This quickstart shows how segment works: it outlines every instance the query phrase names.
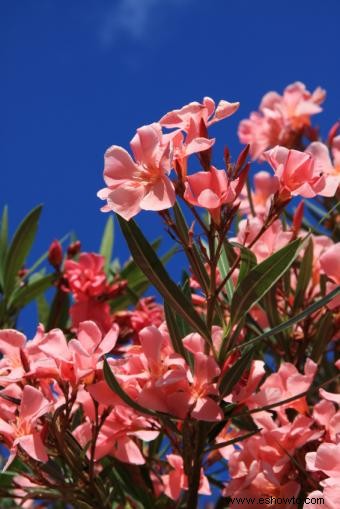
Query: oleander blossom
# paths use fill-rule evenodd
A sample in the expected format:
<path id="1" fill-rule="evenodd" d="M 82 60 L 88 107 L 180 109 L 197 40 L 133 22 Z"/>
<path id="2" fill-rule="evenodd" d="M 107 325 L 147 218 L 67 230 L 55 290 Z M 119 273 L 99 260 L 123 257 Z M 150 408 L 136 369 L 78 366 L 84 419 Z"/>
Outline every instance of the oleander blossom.
<path id="1" fill-rule="evenodd" d="M 135 160 L 129 154 L 124 148 L 115 145 L 109 148 L 105 154 L 104 179 L 107 187 L 98 192 L 98 196 L 102 199 L 107 200 L 107 204 L 101 209 L 106 212 L 111 210 L 116 212 L 126 220 L 130 219 L 142 210 L 160 211 L 171 207 L 175 201 L 175 194 L 174 187 L 168 176 L 171 170 L 170 147 L 170 140 L 166 141 L 163 137 L 161 126 L 157 123 L 140 127 L 130 144 Z"/>
<path id="2" fill-rule="evenodd" d="M 283 200 L 290 199 L 291 196 L 301 196 L 307 198 L 312 198 L 318 195 L 323 196 L 330 197 L 335 195 L 339 182 L 337 177 L 334 177 L 323 171 L 314 155 L 306 152 L 302 152 L 292 149 L 290 150 L 282 146 L 276 146 L 276 147 L 264 153 L 264 157 L 274 170 L 276 176 L 279 181 L 279 193 Z"/>
<path id="3" fill-rule="evenodd" d="M 326 92 L 319 87 L 315 89 L 313 93 L 309 92 L 303 83 L 299 82 L 295 82 L 285 88 L 282 96 L 276 92 L 268 92 L 263 98 L 260 104 L 258 112 L 252 112 L 249 118 L 241 121 L 239 127 L 238 134 L 241 142 L 250 145 L 251 154 L 253 159 L 263 159 L 263 153 L 268 149 L 277 145 L 281 145 L 291 149 L 298 146 L 305 129 L 309 127 L 312 116 L 322 111 L 321 105 L 325 98 Z"/>
<path id="4" fill-rule="evenodd" d="M 186 177 L 185 186 L 184 199 L 192 205 L 205 208 L 209 211 L 216 224 L 220 223 L 221 206 L 233 203 L 240 193 L 245 181 L 246 173 L 245 171 L 240 176 L 232 181 L 224 170 L 219 170 L 212 166 L 209 172 L 199 172 Z"/>

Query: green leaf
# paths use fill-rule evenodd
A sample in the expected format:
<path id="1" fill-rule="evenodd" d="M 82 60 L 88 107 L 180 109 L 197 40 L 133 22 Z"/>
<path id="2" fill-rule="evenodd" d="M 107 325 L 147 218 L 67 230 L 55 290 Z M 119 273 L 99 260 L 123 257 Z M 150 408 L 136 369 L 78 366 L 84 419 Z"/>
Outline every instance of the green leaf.
<path id="1" fill-rule="evenodd" d="M 116 311 L 125 309 L 132 304 L 136 304 L 141 297 L 146 291 L 151 283 L 134 261 L 129 261 L 121 273 L 120 278 L 128 280 L 128 287 L 126 290 L 125 294 L 115 298 L 111 303 L 111 307 L 112 311 Z M 161 257 L 162 264 L 166 264 L 171 259 L 177 248 L 174 246 Z M 153 244 L 158 246 L 160 242 L 157 241 Z"/>
<path id="2" fill-rule="evenodd" d="M 42 207 L 40 204 L 28 214 L 19 226 L 14 235 L 7 254 L 4 265 L 4 292 L 8 299 L 15 285 L 18 272 L 23 266 L 32 246 L 35 236 Z"/>
<path id="3" fill-rule="evenodd" d="M 46 326 L 50 310 L 48 301 L 47 300 L 44 295 L 45 294 L 41 294 L 36 297 L 37 310 L 38 312 L 38 317 L 39 323 L 41 323 L 45 326 Z"/>
<path id="4" fill-rule="evenodd" d="M 103 234 L 100 249 L 100 253 L 105 259 L 105 271 L 108 272 L 110 265 L 112 257 L 114 240 L 114 225 L 113 216 L 109 215 Z"/>
<path id="5" fill-rule="evenodd" d="M 49 315 L 47 320 L 46 329 L 48 331 L 54 328 L 58 328 L 63 329 L 67 328 L 69 317 L 70 297 L 69 293 L 67 293 L 58 288 L 53 299 Z"/>
<path id="6" fill-rule="evenodd" d="M 302 320 L 319 309 L 324 306 L 329 302 L 335 297 L 340 294 L 340 285 L 338 287 L 321 299 L 308 306 L 305 310 L 277 326 L 250 340 L 235 347 L 231 351 L 238 350 L 273 336 L 289 328 L 296 323 Z"/>
<path id="7" fill-rule="evenodd" d="M 132 255 L 136 263 L 163 297 L 173 309 L 188 322 L 191 327 L 201 335 L 210 344 L 211 340 L 205 324 L 193 307 L 190 301 L 186 299 L 183 294 L 168 274 L 159 258 L 134 221 L 132 219 L 128 222 L 118 216 L 122 231 L 126 239 Z"/>
<path id="8" fill-rule="evenodd" d="M 312 342 L 313 346 L 311 357 L 317 363 L 321 360 L 323 355 L 327 348 L 327 346 L 332 338 L 334 332 L 333 319 L 333 315 L 331 311 L 327 311 L 322 317 L 319 322 L 317 332 Z"/>
<path id="9" fill-rule="evenodd" d="M 132 399 L 122 388 L 112 371 L 106 359 L 104 359 L 103 368 L 104 377 L 107 383 L 113 392 L 119 396 L 127 405 L 141 413 L 151 415 L 157 417 L 158 413 L 150 409 L 145 408 Z"/>
<path id="10" fill-rule="evenodd" d="M 311 238 L 306 248 L 301 262 L 300 267 L 295 294 L 293 309 L 295 311 L 303 304 L 304 298 L 305 293 L 311 278 L 313 265 L 313 243 Z"/>
<path id="11" fill-rule="evenodd" d="M 296 258 L 302 246 L 301 240 L 297 239 L 281 249 L 249 271 L 235 291 L 231 304 L 231 318 L 232 324 L 236 324 L 268 291 L 285 273 L 290 267 Z"/>
<path id="12" fill-rule="evenodd" d="M 8 208 L 6 205 L 3 210 L 0 226 L 0 260 L 4 260 L 3 259 L 6 253 L 6 251 L 8 240 Z"/>
<path id="13" fill-rule="evenodd" d="M 42 294 L 53 285 L 53 283 L 56 279 L 56 274 L 50 274 L 44 277 L 34 278 L 33 282 L 29 281 L 27 285 L 16 290 L 11 296 L 8 302 L 8 307 L 14 309 L 19 309 L 24 307 L 31 301 L 35 299 Z"/>
<path id="14" fill-rule="evenodd" d="M 259 433 L 261 430 L 260 428 L 245 434 L 236 437 L 227 441 L 223 442 L 219 442 L 209 447 L 207 451 L 205 452 L 210 452 L 214 450 L 217 450 L 224 447 L 235 444 L 249 438 L 255 434 Z"/>
<path id="15" fill-rule="evenodd" d="M 193 368 L 193 360 L 192 356 L 188 350 L 184 346 L 182 340 L 185 334 L 183 336 L 183 329 L 185 326 L 182 319 L 173 312 L 171 308 L 165 300 L 164 305 L 164 309 L 166 321 L 172 345 L 175 351 L 185 359 L 190 368 Z"/>
<path id="16" fill-rule="evenodd" d="M 231 393 L 232 389 L 241 378 L 243 374 L 248 368 L 252 360 L 253 354 L 253 350 L 249 350 L 228 369 L 224 374 L 220 381 L 219 386 L 220 393 L 222 398 Z"/>
<path id="17" fill-rule="evenodd" d="M 241 244 L 235 242 L 231 242 L 232 245 L 240 249 L 241 256 L 240 261 L 240 268 L 239 273 L 238 280 L 237 284 L 239 285 L 247 274 L 248 274 L 251 269 L 257 265 L 257 261 L 256 257 L 252 251 Z"/>
<path id="18" fill-rule="evenodd" d="M 3 210 L 0 226 L 0 284 L 2 288 L 3 286 L 3 265 L 6 255 L 7 251 L 8 235 L 8 208 L 6 205 Z"/>
<path id="19" fill-rule="evenodd" d="M 220 271 L 222 282 L 229 272 L 231 265 L 229 261 L 227 253 L 227 249 L 229 249 L 228 244 L 227 242 L 224 242 L 218 262 L 218 269 Z M 225 287 L 226 294 L 229 302 L 231 302 L 234 291 L 234 285 L 232 280 L 229 276 L 229 278 L 226 282 Z"/>

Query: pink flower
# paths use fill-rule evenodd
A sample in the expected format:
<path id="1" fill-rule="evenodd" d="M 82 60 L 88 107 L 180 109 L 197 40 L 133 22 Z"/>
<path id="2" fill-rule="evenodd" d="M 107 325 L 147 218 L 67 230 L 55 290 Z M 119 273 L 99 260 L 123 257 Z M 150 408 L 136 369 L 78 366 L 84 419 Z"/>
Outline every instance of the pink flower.
<path id="1" fill-rule="evenodd" d="M 303 507 L 303 509 L 338 509 L 340 505 L 340 487 L 336 484 L 334 485 L 330 485 L 325 487 L 323 491 L 316 490 L 308 494 L 306 498 L 308 498 Z"/>
<path id="2" fill-rule="evenodd" d="M 328 277 L 331 281 L 327 282 L 327 293 L 328 293 L 335 289 L 340 283 L 340 244 L 339 242 L 329 247 L 321 254 L 320 261 L 320 265 L 322 270 Z M 327 306 L 331 309 L 333 309 L 340 306 L 340 294 L 330 301 Z"/>
<path id="3" fill-rule="evenodd" d="M 239 106 L 239 102 L 231 103 L 221 99 L 216 108 L 214 100 L 209 97 L 205 97 L 202 104 L 197 102 L 192 102 L 184 106 L 180 109 L 173 110 L 162 117 L 160 121 L 161 125 L 168 128 L 178 128 L 187 132 L 192 128 L 192 121 L 194 125 L 198 137 L 200 134 L 200 126 L 202 122 L 207 127 L 217 122 L 230 116 L 238 110 Z"/>
<path id="4" fill-rule="evenodd" d="M 221 207 L 226 204 L 232 203 L 236 198 L 242 189 L 244 182 L 244 176 L 231 181 L 224 170 L 219 170 L 212 166 L 209 172 L 203 171 L 197 173 L 186 178 L 185 187 L 184 199 L 192 205 L 202 207 L 208 209 L 216 224 L 219 224 L 220 218 Z"/>
<path id="5" fill-rule="evenodd" d="M 289 243 L 292 237 L 292 233 L 288 231 L 284 231 L 282 225 L 281 221 L 277 220 L 269 227 L 266 230 L 255 243 L 252 248 L 253 253 L 255 254 L 258 262 L 262 261 Z M 260 218 L 251 216 L 246 219 L 244 219 L 239 222 L 239 230 L 237 240 L 240 244 L 248 245 L 253 241 L 262 228 L 264 223 Z"/>
<path id="6" fill-rule="evenodd" d="M 106 353 L 110 352 L 115 346 L 117 340 L 119 329 L 115 323 L 109 332 L 103 337 L 101 331 L 94 322 L 88 321 L 80 324 L 77 334 L 77 339 L 71 339 L 68 343 L 61 329 L 56 329 L 49 331 L 39 345 L 39 349 L 47 356 L 55 360 L 60 378 L 74 385 L 82 381 L 85 383 L 91 382 L 98 363 Z"/>
<path id="7" fill-rule="evenodd" d="M 335 478 L 340 482 L 340 443 L 336 444 L 330 443 L 322 443 L 318 448 L 316 452 L 310 452 L 306 454 L 306 462 L 307 470 L 312 471 L 320 471 L 327 475 L 328 477 Z"/>
<path id="8" fill-rule="evenodd" d="M 274 170 L 276 176 L 279 180 L 280 184 L 279 192 L 283 199 L 288 199 L 292 196 L 302 196 L 306 198 L 311 198 L 317 195 L 328 196 L 334 196 L 338 186 L 334 179 L 321 171 L 315 159 L 312 155 L 296 150 L 290 150 L 281 146 L 277 146 L 263 154 Z"/>
<path id="9" fill-rule="evenodd" d="M 107 277 L 104 270 L 104 266 L 105 260 L 103 256 L 93 253 L 81 253 L 77 261 L 69 259 L 65 261 L 64 268 L 64 277 L 67 283 L 64 288 L 66 290 L 71 291 L 76 301 L 85 300 L 91 297 L 98 297 L 110 291 L 110 288 L 107 282 Z"/>
<path id="10" fill-rule="evenodd" d="M 214 358 L 203 353 L 204 347 L 204 341 L 199 334 L 193 333 L 186 336 L 183 340 L 183 344 L 187 350 L 191 352 L 194 356 L 194 372 L 192 376 L 188 371 L 188 377 L 190 384 L 190 395 L 189 404 L 191 407 L 191 416 L 196 419 L 207 421 L 220 421 L 223 417 L 223 413 L 216 400 L 219 394 L 215 381 L 220 374 L 220 370 Z M 213 342 L 219 344 L 222 338 L 220 328 L 213 330 Z"/>
<path id="11" fill-rule="evenodd" d="M 173 500 L 177 500 L 180 496 L 182 490 L 188 490 L 188 479 L 184 471 L 183 460 L 181 456 L 174 454 L 169 454 L 166 458 L 169 464 L 172 468 L 168 474 L 162 475 L 162 480 L 165 488 L 164 492 L 167 496 Z M 204 474 L 203 469 L 201 469 L 199 490 L 198 493 L 202 495 L 210 495 L 211 493 L 208 480 Z"/>
<path id="12" fill-rule="evenodd" d="M 263 152 L 269 148 L 280 145 L 290 148 L 296 146 L 303 132 L 304 128 L 310 126 L 310 117 L 315 114 L 321 111 L 320 105 L 323 101 L 325 97 L 325 91 L 318 87 L 312 94 L 307 90 L 304 84 L 300 82 L 296 82 L 286 87 L 282 96 L 275 92 L 270 92 L 265 95 L 262 100 L 259 109 L 261 111 L 251 113 L 249 118 L 240 122 L 238 134 L 241 142 L 250 145 L 250 149 L 253 159 L 258 159 L 263 157 Z"/>
<path id="13" fill-rule="evenodd" d="M 92 321 L 96 323 L 100 328 L 103 333 L 108 332 L 112 325 L 113 320 L 111 313 L 110 306 L 108 302 L 104 302 L 96 299 L 91 298 L 86 300 L 80 300 L 79 302 L 75 302 L 70 308 L 70 316 L 72 320 L 72 330 L 77 331 L 80 323 L 86 321 Z"/>
<path id="14" fill-rule="evenodd" d="M 261 407 L 270 404 L 277 403 L 295 396 L 308 390 L 312 382 L 316 372 L 317 366 L 311 359 L 307 358 L 305 365 L 304 374 L 301 374 L 294 365 L 288 362 L 282 363 L 278 371 L 270 375 L 264 382 L 257 393 L 250 396 L 246 402 L 249 408 Z M 306 397 L 302 397 L 276 407 L 275 410 L 283 421 L 286 422 L 285 408 L 293 408 L 301 413 L 305 413 L 307 409 Z"/>
<path id="15" fill-rule="evenodd" d="M 3 356 L 0 362 L 0 384 L 20 381 L 25 374 L 25 370 L 22 361 L 22 352 L 26 343 L 26 336 L 19 332 L 13 329 L 0 330 L 0 352 Z"/>
<path id="16" fill-rule="evenodd" d="M 157 211 L 169 208 L 175 203 L 175 194 L 174 187 L 168 176 L 171 168 L 170 155 L 170 144 L 164 142 L 160 124 L 155 123 L 139 128 L 130 144 L 135 158 L 135 162 L 125 149 L 117 146 L 110 147 L 105 154 L 104 179 L 107 187 L 98 192 L 98 196 L 102 199 L 107 200 L 107 204 L 101 209 L 105 211 L 113 210 L 128 221 L 141 210 L 150 210 Z"/>
<path id="17" fill-rule="evenodd" d="M 96 462 L 107 455 L 113 456 L 121 461 L 132 464 L 140 465 L 146 463 L 140 449 L 133 439 L 136 438 L 146 441 L 154 440 L 158 436 L 159 432 L 155 422 L 140 415 L 130 408 L 124 405 L 118 403 L 103 423 L 96 441 L 95 458 Z M 82 446 L 88 444 L 92 437 L 91 426 L 91 422 L 87 419 L 84 423 L 77 427 L 73 433 L 75 437 Z"/>
<path id="18" fill-rule="evenodd" d="M 305 152 L 312 155 L 314 158 L 314 163 L 317 173 L 326 175 L 327 177 L 326 183 L 328 194 L 322 194 L 325 196 L 333 196 L 334 194 L 333 190 L 339 186 L 340 182 L 340 135 L 333 140 L 333 146 L 334 164 L 332 163 L 327 146 L 320 142 L 313 142 L 306 148 Z"/>
<path id="19" fill-rule="evenodd" d="M 262 216 L 266 214 L 268 210 L 270 203 L 270 198 L 275 194 L 279 187 L 279 183 L 276 177 L 271 175 L 265 171 L 260 171 L 255 174 L 253 179 L 254 185 L 254 190 L 251 194 L 254 207 L 256 215 Z M 248 198 L 246 194 L 242 195 L 242 200 L 240 210 L 243 214 L 250 214 L 250 206 Z"/>
<path id="20" fill-rule="evenodd" d="M 50 405 L 49 401 L 43 397 L 40 391 L 29 385 L 26 385 L 23 390 L 21 402 L 18 411 L 18 418 L 14 414 L 12 421 L 7 422 L 0 418 L 0 434 L 4 437 L 6 442 L 10 448 L 10 455 L 5 467 L 6 469 L 14 458 L 16 454 L 18 445 L 32 458 L 39 461 L 46 462 L 48 459 L 47 453 L 41 437 L 41 431 L 38 426 L 38 421 L 41 416 L 48 412 Z"/>

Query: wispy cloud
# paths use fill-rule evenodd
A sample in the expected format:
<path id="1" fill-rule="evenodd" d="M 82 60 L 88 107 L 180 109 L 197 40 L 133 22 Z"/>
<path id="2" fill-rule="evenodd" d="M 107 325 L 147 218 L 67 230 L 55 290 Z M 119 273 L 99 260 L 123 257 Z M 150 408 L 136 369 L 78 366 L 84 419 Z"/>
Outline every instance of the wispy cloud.
<path id="1" fill-rule="evenodd" d="M 102 23 L 99 34 L 103 44 L 109 46 L 115 43 L 124 37 L 138 43 L 147 40 L 151 31 L 155 28 L 155 26 L 164 13 L 164 10 L 173 7 L 179 7 L 191 0 L 114 0 L 114 5 L 111 6 L 105 14 L 105 18 Z"/>

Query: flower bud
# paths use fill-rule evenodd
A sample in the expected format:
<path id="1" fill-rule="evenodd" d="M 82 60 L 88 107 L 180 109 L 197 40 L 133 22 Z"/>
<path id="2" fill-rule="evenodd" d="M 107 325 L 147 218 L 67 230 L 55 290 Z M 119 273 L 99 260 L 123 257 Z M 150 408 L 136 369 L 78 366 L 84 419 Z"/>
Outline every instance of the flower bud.
<path id="1" fill-rule="evenodd" d="M 51 265 L 56 269 L 59 269 L 62 262 L 63 256 L 62 248 L 60 242 L 56 240 L 54 240 L 51 244 L 49 249 L 48 256 L 48 260 Z"/>
<path id="2" fill-rule="evenodd" d="M 81 249 L 81 245 L 80 241 L 76 241 L 72 243 L 68 246 L 67 253 L 68 258 L 71 258 L 75 256 L 79 253 Z"/>

